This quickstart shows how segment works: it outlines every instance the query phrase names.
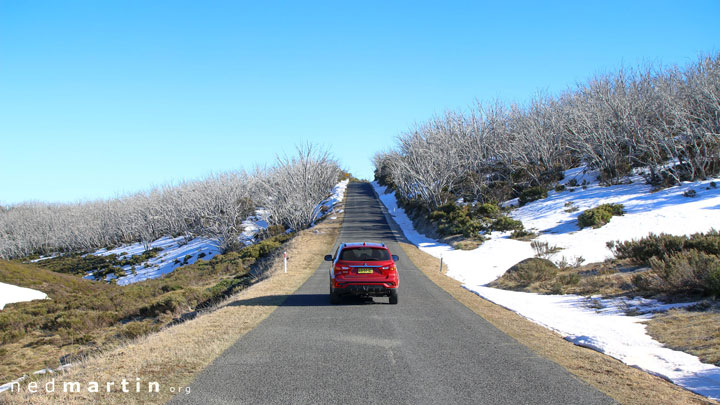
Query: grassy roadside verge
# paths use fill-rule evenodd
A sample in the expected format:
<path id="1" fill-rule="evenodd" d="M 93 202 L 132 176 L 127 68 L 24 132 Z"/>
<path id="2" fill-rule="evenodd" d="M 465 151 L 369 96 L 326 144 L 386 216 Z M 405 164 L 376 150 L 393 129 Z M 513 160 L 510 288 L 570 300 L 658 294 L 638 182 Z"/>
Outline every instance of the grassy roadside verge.
<path id="1" fill-rule="evenodd" d="M 87 280 L 76 275 L 77 268 L 86 268 L 98 264 L 98 257 L 73 255 L 58 257 L 35 264 L 0 260 L 0 282 L 36 289 L 47 294 L 50 299 L 8 304 L 0 313 L 0 381 L 7 382 L 29 372 L 41 369 L 56 369 L 66 362 L 73 363 L 95 352 L 108 350 L 129 340 L 153 333 L 214 305 L 230 295 L 255 283 L 273 256 L 280 253 L 285 242 L 292 238 L 293 234 L 281 233 L 264 239 L 250 246 L 180 267 L 165 276 L 123 286 Z"/>
<path id="2" fill-rule="evenodd" d="M 123 346 L 88 358 L 60 375 L 35 377 L 39 387 L 44 387 L 54 376 L 56 389 L 54 393 L 46 393 L 42 388 L 35 395 L 27 391 L 28 379 L 21 384 L 22 392 L 0 394 L 0 402 L 14 404 L 30 402 L 40 404 L 97 402 L 102 403 L 162 403 L 172 398 L 178 391 L 183 392 L 198 372 L 202 370 L 239 338 L 256 326 L 282 304 L 285 294 L 290 294 L 302 285 L 318 267 L 338 237 L 344 214 L 338 214 L 336 220 L 325 220 L 314 227 L 300 232 L 287 245 L 289 271 L 284 275 L 282 260 L 275 260 L 270 270 L 271 276 L 229 298 L 205 313 L 193 319 L 130 342 Z M 265 305 L 241 306 L 227 305 L 238 300 L 272 296 L 277 298 L 268 298 Z M 63 382 L 79 382 L 82 389 L 77 393 L 63 393 Z M 147 393 L 147 383 L 157 381 L 160 385 L 159 393 Z M 89 382 L 100 383 L 99 393 L 88 393 Z M 120 382 L 124 377 L 129 383 L 129 393 L 120 392 Z M 106 382 L 114 382 L 114 386 L 110 393 L 105 392 Z M 136 378 L 140 379 L 142 392 L 135 393 Z"/>
<path id="3" fill-rule="evenodd" d="M 595 351 L 577 346 L 565 340 L 557 334 L 543 327 L 525 319 L 515 313 L 488 301 L 462 287 L 459 282 L 439 272 L 440 260 L 423 252 L 413 245 L 399 243 L 413 263 L 431 280 L 470 309 L 490 322 L 496 327 L 540 355 L 557 363 L 579 378 L 623 404 L 640 403 L 672 404 L 683 403 L 716 403 L 706 398 L 693 393 L 662 379 L 626 365 L 619 361 Z"/>

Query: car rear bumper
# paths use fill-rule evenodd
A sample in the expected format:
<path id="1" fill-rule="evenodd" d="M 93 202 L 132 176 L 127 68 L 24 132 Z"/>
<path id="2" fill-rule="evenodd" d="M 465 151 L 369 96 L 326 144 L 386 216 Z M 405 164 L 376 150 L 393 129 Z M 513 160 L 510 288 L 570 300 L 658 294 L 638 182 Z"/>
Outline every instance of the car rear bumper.
<path id="1" fill-rule="evenodd" d="M 393 283 L 355 283 L 350 282 L 346 283 L 338 283 L 334 288 L 334 292 L 339 295 L 353 295 L 376 296 L 385 296 L 389 295 L 391 290 L 396 289 L 397 285 Z"/>

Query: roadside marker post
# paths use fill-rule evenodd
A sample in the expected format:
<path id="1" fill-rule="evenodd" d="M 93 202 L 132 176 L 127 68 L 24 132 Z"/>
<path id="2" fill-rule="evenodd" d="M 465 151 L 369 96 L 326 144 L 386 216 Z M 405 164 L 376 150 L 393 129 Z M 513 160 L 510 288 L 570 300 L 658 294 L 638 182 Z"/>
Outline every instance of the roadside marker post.
<path id="1" fill-rule="evenodd" d="M 287 273 L 287 253 L 288 252 L 284 251 L 284 273 Z"/>
<path id="2" fill-rule="evenodd" d="M 440 262 L 440 273 L 442 273 L 443 265 L 443 257 L 441 253 Z"/>

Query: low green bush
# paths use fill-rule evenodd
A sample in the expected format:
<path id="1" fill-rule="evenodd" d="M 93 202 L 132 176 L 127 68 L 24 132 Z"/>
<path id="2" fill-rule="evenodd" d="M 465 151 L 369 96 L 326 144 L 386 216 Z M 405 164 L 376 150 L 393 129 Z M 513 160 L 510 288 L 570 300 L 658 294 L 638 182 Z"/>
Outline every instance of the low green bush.
<path id="1" fill-rule="evenodd" d="M 145 321 L 135 321 L 129 322 L 123 326 L 121 330 L 118 334 L 118 336 L 123 338 L 132 339 L 140 337 L 148 334 L 158 329 L 157 328 L 152 321 L 147 320 Z"/>
<path id="2" fill-rule="evenodd" d="M 499 206 L 495 204 L 485 203 L 481 204 L 478 204 L 470 209 L 473 217 L 485 217 L 494 218 L 498 216 L 501 211 Z"/>
<path id="3" fill-rule="evenodd" d="M 582 228 L 589 227 L 598 228 L 608 223 L 613 216 L 621 216 L 625 213 L 623 204 L 604 204 L 585 211 L 578 216 L 578 225 Z"/>
<path id="4" fill-rule="evenodd" d="M 665 256 L 651 258 L 650 263 L 654 279 L 642 280 L 641 285 L 644 287 L 667 293 L 675 293 L 684 292 L 715 296 L 720 296 L 720 258 L 716 255 L 709 254 L 693 249 Z"/>
<path id="5" fill-rule="evenodd" d="M 144 251 L 142 254 L 130 256 L 126 258 L 119 260 L 118 264 L 121 266 L 134 265 L 138 265 L 152 258 L 156 257 L 163 249 L 157 247 Z"/>
<path id="6" fill-rule="evenodd" d="M 263 257 L 266 257 L 281 246 L 281 245 L 293 237 L 293 233 L 285 233 L 266 239 L 249 246 L 243 248 L 238 252 L 241 259 L 252 259 L 256 260 Z"/>
<path id="7" fill-rule="evenodd" d="M 526 241 L 534 238 L 538 236 L 537 233 L 528 230 L 522 229 L 520 230 L 516 230 L 511 233 L 510 238 L 513 239 L 522 240 L 526 240 Z"/>
<path id="8" fill-rule="evenodd" d="M 561 274 L 558 278 L 558 282 L 562 284 L 563 285 L 578 285 L 581 280 L 581 276 L 577 273 L 569 273 L 565 274 Z"/>
<path id="9" fill-rule="evenodd" d="M 265 231 L 269 237 L 271 237 L 279 235 L 285 233 L 286 230 L 284 226 L 279 224 L 277 225 L 270 225 Z"/>
<path id="10" fill-rule="evenodd" d="M 444 236 L 457 235 L 461 234 L 465 237 L 471 237 L 476 238 L 480 236 L 480 232 L 499 231 L 520 231 L 524 229 L 522 222 L 501 214 L 501 210 L 498 205 L 486 203 L 484 204 L 460 206 L 452 203 L 448 203 L 438 207 L 438 208 L 430 213 L 429 218 L 435 226 L 439 234 Z"/>
<path id="11" fill-rule="evenodd" d="M 104 256 L 84 255 L 80 253 L 66 255 L 60 256 L 40 261 L 35 264 L 38 266 L 54 272 L 78 275 L 83 276 L 95 270 L 104 271 L 105 274 L 110 274 L 115 272 L 121 264 L 116 255 L 113 254 Z"/>
<path id="12" fill-rule="evenodd" d="M 501 216 L 495 220 L 491 225 L 491 229 L 495 231 L 523 231 L 524 227 L 521 221 L 512 218 L 508 216 Z"/>
<path id="13" fill-rule="evenodd" d="M 526 204 L 543 198 L 547 198 L 548 194 L 547 190 L 540 186 L 531 187 L 526 189 L 522 191 L 519 197 L 519 205 L 522 206 Z"/>
<path id="14" fill-rule="evenodd" d="M 680 235 L 680 236 L 665 234 L 651 234 L 638 240 L 624 241 L 610 241 L 607 244 L 617 259 L 630 259 L 640 264 L 649 264 L 651 258 L 671 255 L 686 250 L 696 250 L 711 255 L 720 255 L 720 232 L 714 229 L 704 233 L 697 233 L 690 236 Z"/>
<path id="15" fill-rule="evenodd" d="M 156 317 L 164 313 L 169 313 L 174 314 L 180 311 L 184 305 L 185 301 L 180 291 L 175 291 L 163 295 L 152 303 L 142 307 L 138 311 L 138 315 L 142 317 Z"/>
<path id="16" fill-rule="evenodd" d="M 229 279 L 222 280 L 213 286 L 206 289 L 203 294 L 204 302 L 200 305 L 203 306 L 215 302 L 230 295 L 240 288 L 246 287 L 249 283 L 249 279 L 245 276 L 240 276 Z"/>

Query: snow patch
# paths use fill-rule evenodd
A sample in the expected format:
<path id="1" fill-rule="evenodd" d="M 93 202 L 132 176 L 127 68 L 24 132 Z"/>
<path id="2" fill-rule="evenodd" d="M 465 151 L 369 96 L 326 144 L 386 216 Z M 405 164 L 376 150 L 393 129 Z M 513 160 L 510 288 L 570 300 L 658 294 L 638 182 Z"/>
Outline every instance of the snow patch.
<path id="1" fill-rule="evenodd" d="M 349 178 L 340 182 L 334 186 L 330 196 L 321 202 L 315 209 L 313 215 L 314 221 L 321 217 L 324 213 L 332 211 L 335 206 L 336 205 L 343 201 L 346 189 L 349 182 Z M 335 217 L 330 219 L 337 219 Z M 312 227 L 315 223 L 313 222 Z"/>
<path id="2" fill-rule="evenodd" d="M 526 318 L 557 332 L 567 340 L 577 345 L 584 346 L 616 358 L 624 363 L 669 380 L 699 394 L 715 399 L 720 399 L 720 368 L 713 365 L 703 363 L 695 356 L 667 348 L 647 334 L 645 322 L 650 318 L 649 312 L 661 312 L 673 307 L 689 306 L 696 303 L 688 303 L 669 305 L 656 302 L 644 302 L 640 305 L 634 305 L 629 301 L 581 297 L 576 295 L 547 295 L 510 291 L 480 286 L 466 286 L 467 289 Z M 627 316 L 625 311 L 634 311 L 649 311 L 639 316 Z"/>
<path id="3" fill-rule="evenodd" d="M 32 289 L 13 285 L 0 282 L 0 310 L 4 309 L 4 306 L 11 303 L 30 301 L 40 299 L 47 299 L 48 297 L 46 293 Z"/>
<path id="4" fill-rule="evenodd" d="M 126 275 L 116 279 L 118 285 L 126 285 L 146 280 L 160 277 L 175 270 L 176 268 L 196 262 L 204 252 L 203 260 L 209 260 L 220 253 L 217 242 L 206 238 L 195 238 L 189 241 L 182 237 L 171 238 L 166 236 L 150 243 L 149 249 L 158 248 L 162 249 L 157 256 L 135 266 L 128 265 L 122 267 Z M 115 254 L 120 260 L 145 253 L 145 248 L 142 243 L 135 243 L 114 248 L 110 250 L 100 249 L 92 254 L 103 256 Z M 90 274 L 84 277 L 90 279 L 95 279 L 94 275 Z M 109 275 L 106 279 L 114 278 Z"/>

